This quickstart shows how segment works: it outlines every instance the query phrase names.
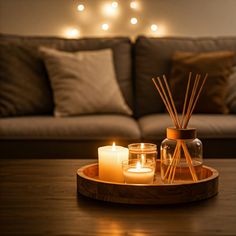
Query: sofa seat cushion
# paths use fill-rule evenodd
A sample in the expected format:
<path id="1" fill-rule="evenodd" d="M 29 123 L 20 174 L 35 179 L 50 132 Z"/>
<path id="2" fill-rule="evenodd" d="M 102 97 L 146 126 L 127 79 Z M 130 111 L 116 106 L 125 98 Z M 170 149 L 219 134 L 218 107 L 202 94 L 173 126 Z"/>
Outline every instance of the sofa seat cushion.
<path id="1" fill-rule="evenodd" d="M 122 139 L 133 139 L 135 140 L 140 138 L 140 131 L 137 122 L 131 117 L 119 115 L 92 115 L 88 116 L 82 116 L 61 118 L 57 118 L 50 116 L 19 117 L 5 118 L 0 119 L 0 139 L 8 139 L 17 140 L 21 139 L 44 140 L 96 140 L 111 139 L 111 141 Z"/>
<path id="2" fill-rule="evenodd" d="M 209 139 L 236 138 L 236 115 L 228 115 L 216 114 L 212 115 L 200 114 L 194 114 L 191 118 L 188 127 L 193 127 L 197 129 L 197 137 L 201 139 Z M 140 126 L 143 139 L 158 140 L 163 140 L 166 136 L 166 128 L 174 125 L 173 124 L 168 114 L 154 114 L 152 115 L 148 115 L 141 118 L 138 120 Z"/>

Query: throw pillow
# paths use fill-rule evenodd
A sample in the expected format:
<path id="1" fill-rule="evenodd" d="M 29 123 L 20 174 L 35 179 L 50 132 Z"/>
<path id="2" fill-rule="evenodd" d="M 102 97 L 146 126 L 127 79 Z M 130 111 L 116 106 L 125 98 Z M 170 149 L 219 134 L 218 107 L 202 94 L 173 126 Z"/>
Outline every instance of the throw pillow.
<path id="1" fill-rule="evenodd" d="M 226 99 L 227 106 L 229 107 L 230 112 L 235 113 L 236 113 L 236 67 L 235 65 L 232 69 L 232 73 L 229 77 L 229 83 Z"/>
<path id="2" fill-rule="evenodd" d="M 192 78 L 195 78 L 196 73 L 200 73 L 203 78 L 207 72 L 208 74 L 208 78 L 202 91 L 201 95 L 195 108 L 194 112 L 199 113 L 228 113 L 228 109 L 225 102 L 225 99 L 228 86 L 228 77 L 231 71 L 234 59 L 234 53 L 229 51 L 199 52 L 201 53 L 187 52 L 179 52 L 174 53 L 172 60 L 172 68 L 170 78 L 170 83 L 173 94 L 174 100 L 176 104 L 178 111 L 181 112 L 183 107 L 184 99 L 185 92 L 187 84 L 189 72 L 192 72 L 193 74 Z"/>
<path id="3" fill-rule="evenodd" d="M 130 115 L 131 111 L 127 104 L 125 102 L 116 79 L 113 62 L 113 57 L 111 49 L 92 51 L 87 51 L 73 52 L 73 53 L 58 51 L 54 49 L 44 48 L 41 47 L 40 50 L 44 59 L 49 75 L 53 91 L 55 107 L 54 112 L 54 116 L 69 116 L 82 114 L 101 113 L 118 113 Z"/>
<path id="4" fill-rule="evenodd" d="M 36 48 L 20 45 L 13 43 L 8 43 L 0 43 L 0 117 L 31 115 L 43 114 L 52 112 L 53 106 L 53 101 L 49 82 L 47 79 L 46 70 L 39 56 Z"/>

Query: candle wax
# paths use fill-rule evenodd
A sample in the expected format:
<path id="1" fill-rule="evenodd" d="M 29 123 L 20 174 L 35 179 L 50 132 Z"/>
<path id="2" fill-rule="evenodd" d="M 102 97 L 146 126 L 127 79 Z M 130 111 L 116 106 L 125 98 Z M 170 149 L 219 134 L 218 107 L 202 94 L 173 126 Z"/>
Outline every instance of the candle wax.
<path id="1" fill-rule="evenodd" d="M 151 184 L 153 183 L 154 173 L 154 169 L 153 169 L 146 167 L 137 168 L 131 167 L 133 168 L 129 168 L 126 170 L 124 170 L 124 174 L 125 180 L 126 183 L 141 184 Z"/>
<path id="2" fill-rule="evenodd" d="M 122 167 L 122 161 L 127 161 L 128 159 L 128 149 L 124 147 L 118 146 L 109 146 L 105 146 L 103 147 L 99 147 L 98 151 L 99 169 L 99 179 L 112 182 L 124 182 L 124 179 Z"/>

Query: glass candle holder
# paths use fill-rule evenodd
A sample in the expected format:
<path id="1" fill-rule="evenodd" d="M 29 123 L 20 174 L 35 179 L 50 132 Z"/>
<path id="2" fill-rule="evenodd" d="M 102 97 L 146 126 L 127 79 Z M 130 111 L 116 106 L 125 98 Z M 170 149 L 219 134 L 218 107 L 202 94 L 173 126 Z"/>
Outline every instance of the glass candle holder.
<path id="1" fill-rule="evenodd" d="M 136 159 L 140 160 L 141 164 L 146 162 L 146 160 L 156 161 L 157 155 L 157 147 L 155 144 L 149 143 L 134 143 L 128 145 L 129 153 L 129 160 Z"/>
<path id="2" fill-rule="evenodd" d="M 149 159 L 142 163 L 141 164 L 140 159 L 130 159 L 132 160 L 124 161 L 122 163 L 123 172 L 124 178 L 124 182 L 128 184 L 152 184 L 154 179 L 155 169 L 155 161 L 151 159 Z"/>

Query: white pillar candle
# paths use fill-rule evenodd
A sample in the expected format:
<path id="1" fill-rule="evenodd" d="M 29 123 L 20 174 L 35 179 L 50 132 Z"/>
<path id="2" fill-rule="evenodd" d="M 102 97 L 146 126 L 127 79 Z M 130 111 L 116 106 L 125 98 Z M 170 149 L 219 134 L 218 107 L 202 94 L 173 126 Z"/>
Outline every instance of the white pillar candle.
<path id="1" fill-rule="evenodd" d="M 153 183 L 154 173 L 154 168 L 148 167 L 142 167 L 140 162 L 137 162 L 137 163 L 136 167 L 132 167 L 125 169 L 124 170 L 123 175 L 124 173 L 125 183 L 138 184 L 151 184 Z"/>
<path id="2" fill-rule="evenodd" d="M 124 179 L 122 167 L 122 162 L 124 161 L 128 161 L 128 149 L 124 147 L 120 146 L 115 146 L 115 144 L 112 145 L 114 146 L 107 146 L 99 147 L 98 150 L 98 155 L 99 175 L 99 179 L 112 182 L 124 182 Z"/>

